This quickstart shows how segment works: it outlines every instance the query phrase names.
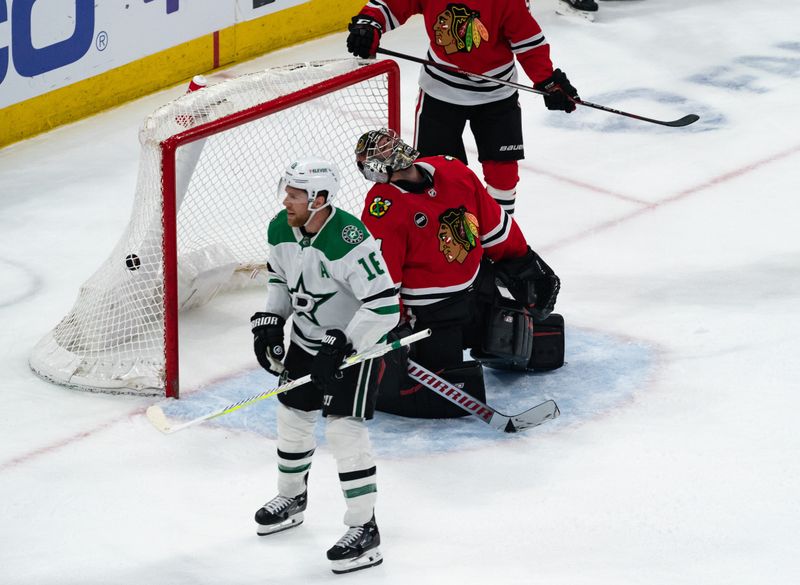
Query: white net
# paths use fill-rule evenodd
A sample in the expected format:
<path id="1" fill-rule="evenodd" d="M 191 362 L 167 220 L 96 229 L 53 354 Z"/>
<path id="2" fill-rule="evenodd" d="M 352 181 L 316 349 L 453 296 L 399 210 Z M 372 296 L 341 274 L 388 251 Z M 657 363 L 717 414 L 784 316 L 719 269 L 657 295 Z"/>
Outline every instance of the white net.
<path id="1" fill-rule="evenodd" d="M 367 186 L 354 165 L 353 147 L 362 132 L 390 125 L 388 77 L 374 64 L 349 59 L 283 66 L 229 80 L 183 96 L 159 109 L 146 119 L 140 131 L 141 153 L 133 212 L 129 225 L 107 260 L 82 286 L 72 311 L 31 351 L 30 364 L 35 373 L 54 382 L 87 390 L 152 395 L 163 394 L 165 383 L 164 220 L 161 166 L 162 142 L 193 127 L 214 128 L 212 135 L 179 147 L 176 156 L 176 183 L 178 282 L 178 306 L 182 311 L 207 302 L 222 290 L 261 280 L 267 257 L 266 226 L 281 207 L 276 187 L 286 165 L 293 160 L 314 155 L 334 161 L 342 172 L 342 186 L 335 204 L 359 216 Z M 354 83 L 353 77 L 375 69 L 375 75 Z M 275 107 L 284 109 L 264 115 Z"/>

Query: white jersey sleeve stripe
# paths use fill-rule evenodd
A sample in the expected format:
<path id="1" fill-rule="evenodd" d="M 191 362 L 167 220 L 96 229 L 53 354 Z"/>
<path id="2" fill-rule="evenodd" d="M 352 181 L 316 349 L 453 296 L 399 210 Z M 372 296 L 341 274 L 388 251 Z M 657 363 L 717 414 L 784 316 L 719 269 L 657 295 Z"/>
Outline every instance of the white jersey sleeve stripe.
<path id="1" fill-rule="evenodd" d="M 549 44 L 542 33 L 540 33 L 517 43 L 510 43 L 511 50 L 516 54 L 518 54 L 526 52 L 537 47 Z"/>
<path id="2" fill-rule="evenodd" d="M 510 216 L 504 210 L 502 213 L 502 220 L 498 225 L 498 226 L 485 235 L 481 237 L 481 243 L 484 248 L 489 248 L 505 241 L 509 237 L 512 225 Z"/>
<path id="3" fill-rule="evenodd" d="M 398 27 L 399 23 L 397 18 L 386 4 L 380 0 L 368 0 L 367 5 L 373 8 L 380 10 L 383 14 L 386 21 L 387 31 L 392 30 Z"/>

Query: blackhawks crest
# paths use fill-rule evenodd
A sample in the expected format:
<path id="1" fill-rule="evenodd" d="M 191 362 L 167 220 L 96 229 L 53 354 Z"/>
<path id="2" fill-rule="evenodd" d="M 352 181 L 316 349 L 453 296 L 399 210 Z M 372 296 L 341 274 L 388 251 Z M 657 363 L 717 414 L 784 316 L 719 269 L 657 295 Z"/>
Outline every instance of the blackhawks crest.
<path id="1" fill-rule="evenodd" d="M 439 242 L 439 250 L 444 256 L 448 263 L 456 262 L 463 263 L 470 251 L 476 247 L 479 241 L 479 224 L 477 218 L 466 210 L 463 205 L 456 209 L 452 208 L 445 211 L 439 217 L 440 226 L 437 235 Z"/>
<path id="2" fill-rule="evenodd" d="M 473 10 L 464 4 L 456 4 L 452 3 L 447 5 L 446 9 L 438 15 L 433 26 L 434 36 L 436 44 L 442 47 L 447 54 L 458 52 L 469 52 L 480 46 L 481 42 L 489 40 L 489 33 L 485 26 L 480 20 L 480 13 Z"/>
<path id="3" fill-rule="evenodd" d="M 368 211 L 371 216 L 378 218 L 383 217 L 387 213 L 389 209 L 392 204 L 391 200 L 382 198 L 380 196 L 376 196 L 372 201 L 369 206 Z"/>

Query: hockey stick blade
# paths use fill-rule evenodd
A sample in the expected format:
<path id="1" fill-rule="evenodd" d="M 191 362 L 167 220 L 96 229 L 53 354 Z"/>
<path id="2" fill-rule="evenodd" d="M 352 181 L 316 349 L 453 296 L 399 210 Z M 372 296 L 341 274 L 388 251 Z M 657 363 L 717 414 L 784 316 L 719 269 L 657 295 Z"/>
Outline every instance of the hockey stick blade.
<path id="1" fill-rule="evenodd" d="M 556 403 L 552 400 L 548 400 L 518 415 L 506 417 L 508 420 L 504 429 L 505 432 L 518 432 L 533 427 L 537 426 L 549 420 L 556 418 L 560 415 L 560 411 Z"/>
<path id="2" fill-rule="evenodd" d="M 685 127 L 699 120 L 699 116 L 695 114 L 690 114 L 676 120 L 667 121 L 650 118 L 601 105 L 579 99 L 575 99 L 575 103 L 584 106 L 615 114 L 642 121 L 669 127 Z"/>
<path id="3" fill-rule="evenodd" d="M 156 404 L 151 406 L 146 409 L 146 415 L 151 424 L 162 433 L 167 434 L 172 433 L 172 426 L 173 426 L 167 418 L 162 408 Z"/>
<path id="4" fill-rule="evenodd" d="M 507 86 L 518 90 L 541 95 L 548 95 L 548 92 L 521 84 L 477 73 L 468 72 L 451 65 L 440 64 L 430 60 L 417 57 L 378 47 L 377 53 L 418 63 L 430 67 L 434 67 L 442 71 L 448 71 Z M 677 120 L 670 121 L 658 120 L 619 110 L 579 99 L 573 99 L 575 104 L 642 121 L 670 127 L 682 127 L 687 126 L 699 120 L 699 116 L 695 114 L 687 115 Z"/>
<path id="5" fill-rule="evenodd" d="M 537 426 L 560 415 L 560 410 L 553 400 L 546 401 L 519 414 L 509 416 L 499 412 L 490 406 L 478 400 L 442 378 L 411 360 L 408 361 L 408 373 L 410 378 L 436 393 L 497 430 L 508 433 L 519 432 L 532 427 Z"/>
<path id="6" fill-rule="evenodd" d="M 255 403 L 298 387 L 311 381 L 310 374 L 282 385 L 277 388 L 260 393 L 201 416 L 185 422 L 170 421 L 160 405 L 151 405 L 146 412 L 147 418 L 155 428 L 165 434 L 170 434 L 220 416 L 234 412 Z M 389 352 L 409 345 L 431 335 L 431 329 L 425 329 L 403 338 L 386 343 L 380 344 L 364 352 L 347 357 L 339 369 L 344 369 L 371 359 L 377 358 Z"/>

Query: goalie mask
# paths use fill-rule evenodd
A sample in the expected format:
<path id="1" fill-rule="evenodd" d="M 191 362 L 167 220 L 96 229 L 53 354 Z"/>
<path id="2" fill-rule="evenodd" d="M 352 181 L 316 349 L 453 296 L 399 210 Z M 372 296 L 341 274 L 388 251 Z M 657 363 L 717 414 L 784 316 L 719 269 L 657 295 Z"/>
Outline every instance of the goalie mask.
<path id="1" fill-rule="evenodd" d="M 334 164 L 325 160 L 313 158 L 296 160 L 287 167 L 282 178 L 279 183 L 277 194 L 280 201 L 286 196 L 286 188 L 290 187 L 305 191 L 307 195 L 307 209 L 312 212 L 310 218 L 319 210 L 331 205 L 338 190 L 340 181 L 338 170 Z M 321 195 L 325 196 L 325 203 L 319 207 L 312 208 L 314 200 Z"/>
<path id="2" fill-rule="evenodd" d="M 371 182 L 382 183 L 389 183 L 394 172 L 409 168 L 419 156 L 419 152 L 402 141 L 395 131 L 384 128 L 365 133 L 358 140 L 355 151 L 358 167 L 364 177 Z"/>

